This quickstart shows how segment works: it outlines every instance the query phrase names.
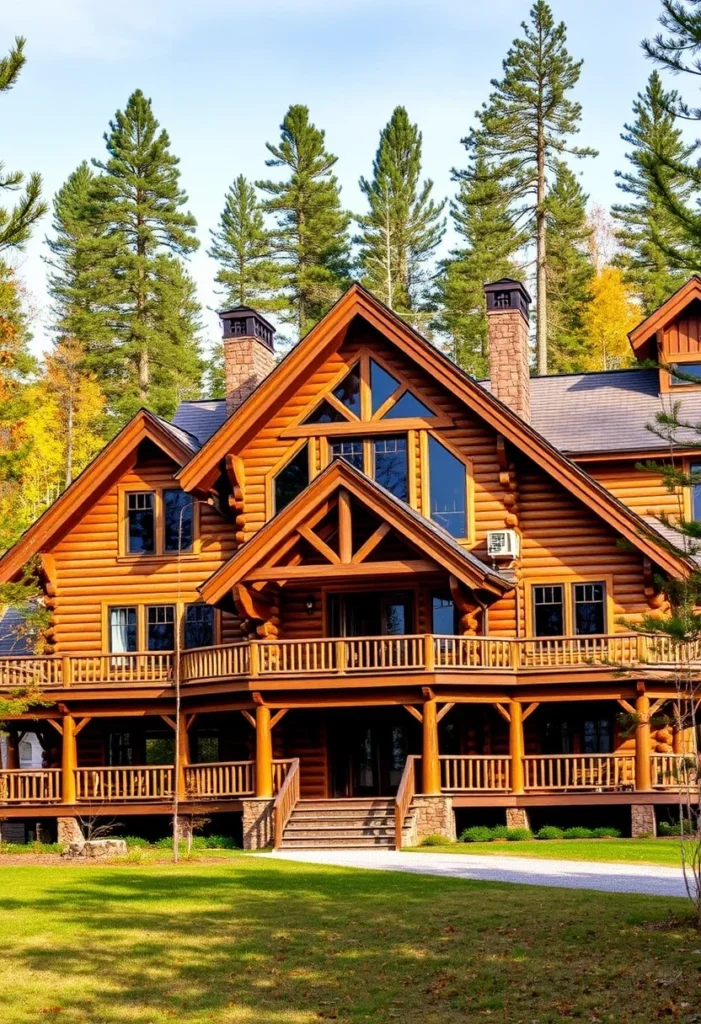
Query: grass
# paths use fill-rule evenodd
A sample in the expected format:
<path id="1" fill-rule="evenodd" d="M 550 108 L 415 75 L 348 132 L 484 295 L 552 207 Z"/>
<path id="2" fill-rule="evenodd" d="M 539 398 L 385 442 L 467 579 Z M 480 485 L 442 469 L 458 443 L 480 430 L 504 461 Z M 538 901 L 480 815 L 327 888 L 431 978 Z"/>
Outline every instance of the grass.
<path id="1" fill-rule="evenodd" d="M 414 852 L 439 853 L 542 858 L 600 862 L 643 863 L 677 867 L 681 867 L 680 841 L 672 839 L 659 840 L 653 839 L 600 839 L 596 840 L 546 840 L 539 841 L 459 843 L 414 848 Z"/>
<path id="2" fill-rule="evenodd" d="M 687 1024 L 698 1020 L 697 988 L 701 970 L 701 936 L 685 922 L 669 916 L 686 912 L 684 900 L 485 883 L 399 873 L 343 870 L 232 854 L 217 863 L 111 867 L 33 866 L 3 868 L 0 892 L 0 1020 L 20 1024 L 50 1021 L 60 1024 L 171 1024 L 318 1024 L 319 1020 L 384 1024 L 459 1024 L 490 1020 L 505 1024 L 552 1024 L 563 1021 L 639 1024 L 665 1018 Z"/>

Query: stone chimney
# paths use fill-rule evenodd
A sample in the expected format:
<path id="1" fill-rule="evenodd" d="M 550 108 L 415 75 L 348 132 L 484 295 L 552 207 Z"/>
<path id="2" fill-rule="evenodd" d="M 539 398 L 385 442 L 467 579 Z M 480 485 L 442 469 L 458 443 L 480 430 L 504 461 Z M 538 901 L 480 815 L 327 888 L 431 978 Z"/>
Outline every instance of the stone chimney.
<path id="1" fill-rule="evenodd" d="M 491 387 L 492 394 L 506 404 L 519 416 L 526 421 L 530 421 L 529 322 L 530 296 L 522 284 L 511 279 L 506 278 L 484 286 L 487 306 L 489 356 Z"/>
<path id="2" fill-rule="evenodd" d="M 227 414 L 231 415 L 271 371 L 275 364 L 273 339 L 275 330 L 259 313 L 247 306 L 238 306 L 218 313 L 222 322 L 226 387 L 226 398 Z"/>

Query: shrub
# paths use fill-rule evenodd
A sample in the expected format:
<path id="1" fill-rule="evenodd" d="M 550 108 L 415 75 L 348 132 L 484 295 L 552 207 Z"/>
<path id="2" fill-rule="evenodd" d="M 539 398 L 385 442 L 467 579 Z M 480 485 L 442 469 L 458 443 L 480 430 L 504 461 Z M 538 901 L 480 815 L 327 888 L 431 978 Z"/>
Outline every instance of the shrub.
<path id="1" fill-rule="evenodd" d="M 536 839 L 541 840 L 560 840 L 564 838 L 564 833 L 562 829 L 555 826 L 543 826 L 536 834 Z"/>
<path id="2" fill-rule="evenodd" d="M 205 837 L 206 844 L 206 848 L 211 849 L 236 849 L 237 847 L 233 838 L 229 836 L 217 835 L 214 835 Z"/>
<path id="3" fill-rule="evenodd" d="M 660 821 L 658 828 L 658 835 L 661 837 L 679 837 L 682 833 L 690 836 L 693 832 L 693 825 L 688 819 L 684 819 L 680 822 L 672 822 Z"/>
<path id="4" fill-rule="evenodd" d="M 510 829 L 505 825 L 496 825 L 491 830 L 491 835 L 494 840 L 508 840 Z"/>
<path id="5" fill-rule="evenodd" d="M 464 843 L 487 842 L 492 841 L 493 837 L 493 830 L 486 826 L 473 826 L 464 830 L 459 837 L 459 841 Z"/>
<path id="6" fill-rule="evenodd" d="M 439 834 L 432 834 L 427 836 L 421 841 L 420 845 L 424 847 L 442 846 L 448 844 L 452 841 Z"/>
<path id="7" fill-rule="evenodd" d="M 565 840 L 574 839 L 589 839 L 593 838 L 593 832 L 591 829 L 579 826 L 575 826 L 564 830 L 563 836 Z"/>
<path id="8" fill-rule="evenodd" d="M 124 839 L 128 849 L 137 848 L 143 848 L 150 847 L 150 843 L 146 838 L 135 836 L 126 836 Z"/>
<path id="9" fill-rule="evenodd" d="M 621 838 L 621 831 L 612 827 L 597 827 L 592 830 L 592 837 L 597 839 L 602 838 Z"/>
<path id="10" fill-rule="evenodd" d="M 59 854 L 63 852 L 65 844 L 53 843 L 42 843 L 34 840 L 34 842 L 23 844 L 0 842 L 0 853 L 7 854 L 25 854 L 38 853 Z"/>
<path id="11" fill-rule="evenodd" d="M 523 827 L 516 827 L 514 828 L 508 828 L 507 831 L 506 839 L 511 842 L 518 841 L 524 841 L 532 839 L 533 835 L 530 829 Z"/>

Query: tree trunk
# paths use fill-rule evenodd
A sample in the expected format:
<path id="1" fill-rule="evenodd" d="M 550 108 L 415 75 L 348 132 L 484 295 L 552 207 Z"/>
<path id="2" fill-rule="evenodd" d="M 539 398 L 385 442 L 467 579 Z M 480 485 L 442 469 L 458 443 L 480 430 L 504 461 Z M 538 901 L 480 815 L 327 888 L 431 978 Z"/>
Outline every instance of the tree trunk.
<path id="1" fill-rule="evenodd" d="M 538 134 L 537 175 L 536 234 L 536 281 L 537 303 L 536 340 L 536 359 L 538 375 L 546 375 L 548 371 L 547 326 L 546 244 L 545 180 L 545 158 L 543 130 L 540 126 Z"/>
<path id="2" fill-rule="evenodd" d="M 66 440 L 66 472 L 65 483 L 67 488 L 71 484 L 72 480 L 73 439 L 74 431 L 74 391 L 72 382 L 69 389 L 68 402 Z"/>

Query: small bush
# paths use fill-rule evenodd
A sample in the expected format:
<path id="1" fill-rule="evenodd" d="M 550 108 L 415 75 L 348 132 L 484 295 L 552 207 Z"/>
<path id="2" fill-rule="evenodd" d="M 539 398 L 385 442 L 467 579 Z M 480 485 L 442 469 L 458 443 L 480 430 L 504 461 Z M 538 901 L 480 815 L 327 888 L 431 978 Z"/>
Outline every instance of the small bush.
<path id="1" fill-rule="evenodd" d="M 491 832 L 493 840 L 508 840 L 509 836 L 510 829 L 505 825 L 497 825 L 492 827 Z"/>
<path id="2" fill-rule="evenodd" d="M 539 840 L 562 840 L 564 837 L 564 832 L 562 829 L 555 826 L 544 826 L 536 833 L 535 838 Z"/>
<path id="3" fill-rule="evenodd" d="M 509 842 L 525 841 L 533 839 L 533 835 L 530 829 L 523 827 L 516 827 L 514 828 L 508 828 L 506 838 Z"/>
<path id="4" fill-rule="evenodd" d="M 693 835 L 693 827 L 692 822 L 687 819 L 681 821 L 672 823 L 664 821 L 660 822 L 658 828 L 658 835 L 661 837 L 680 837 L 682 834 L 687 835 Z"/>
<path id="5" fill-rule="evenodd" d="M 42 843 L 34 840 L 34 842 L 23 844 L 0 842 L 0 853 L 7 854 L 59 854 L 63 852 L 65 844 L 53 843 Z"/>
<path id="6" fill-rule="evenodd" d="M 420 844 L 423 847 L 441 846 L 449 844 L 450 840 L 439 834 L 432 834 L 425 837 Z"/>
<path id="7" fill-rule="evenodd" d="M 124 839 L 128 849 L 143 848 L 147 848 L 151 845 L 149 841 L 143 837 L 133 836 L 126 836 Z"/>
<path id="8" fill-rule="evenodd" d="M 208 849 L 236 849 L 237 847 L 232 837 L 220 835 L 214 835 L 205 837 L 206 847 Z"/>
<path id="9" fill-rule="evenodd" d="M 612 827 L 597 827 L 592 830 L 592 837 L 596 839 L 615 838 L 621 838 L 621 831 Z"/>
<path id="10" fill-rule="evenodd" d="M 564 830 L 563 838 L 567 840 L 574 839 L 590 839 L 594 837 L 591 829 L 579 826 L 575 826 Z"/>
<path id="11" fill-rule="evenodd" d="M 492 841 L 493 837 L 493 830 L 486 826 L 473 826 L 464 830 L 459 837 L 459 841 L 464 843 L 487 842 Z"/>

